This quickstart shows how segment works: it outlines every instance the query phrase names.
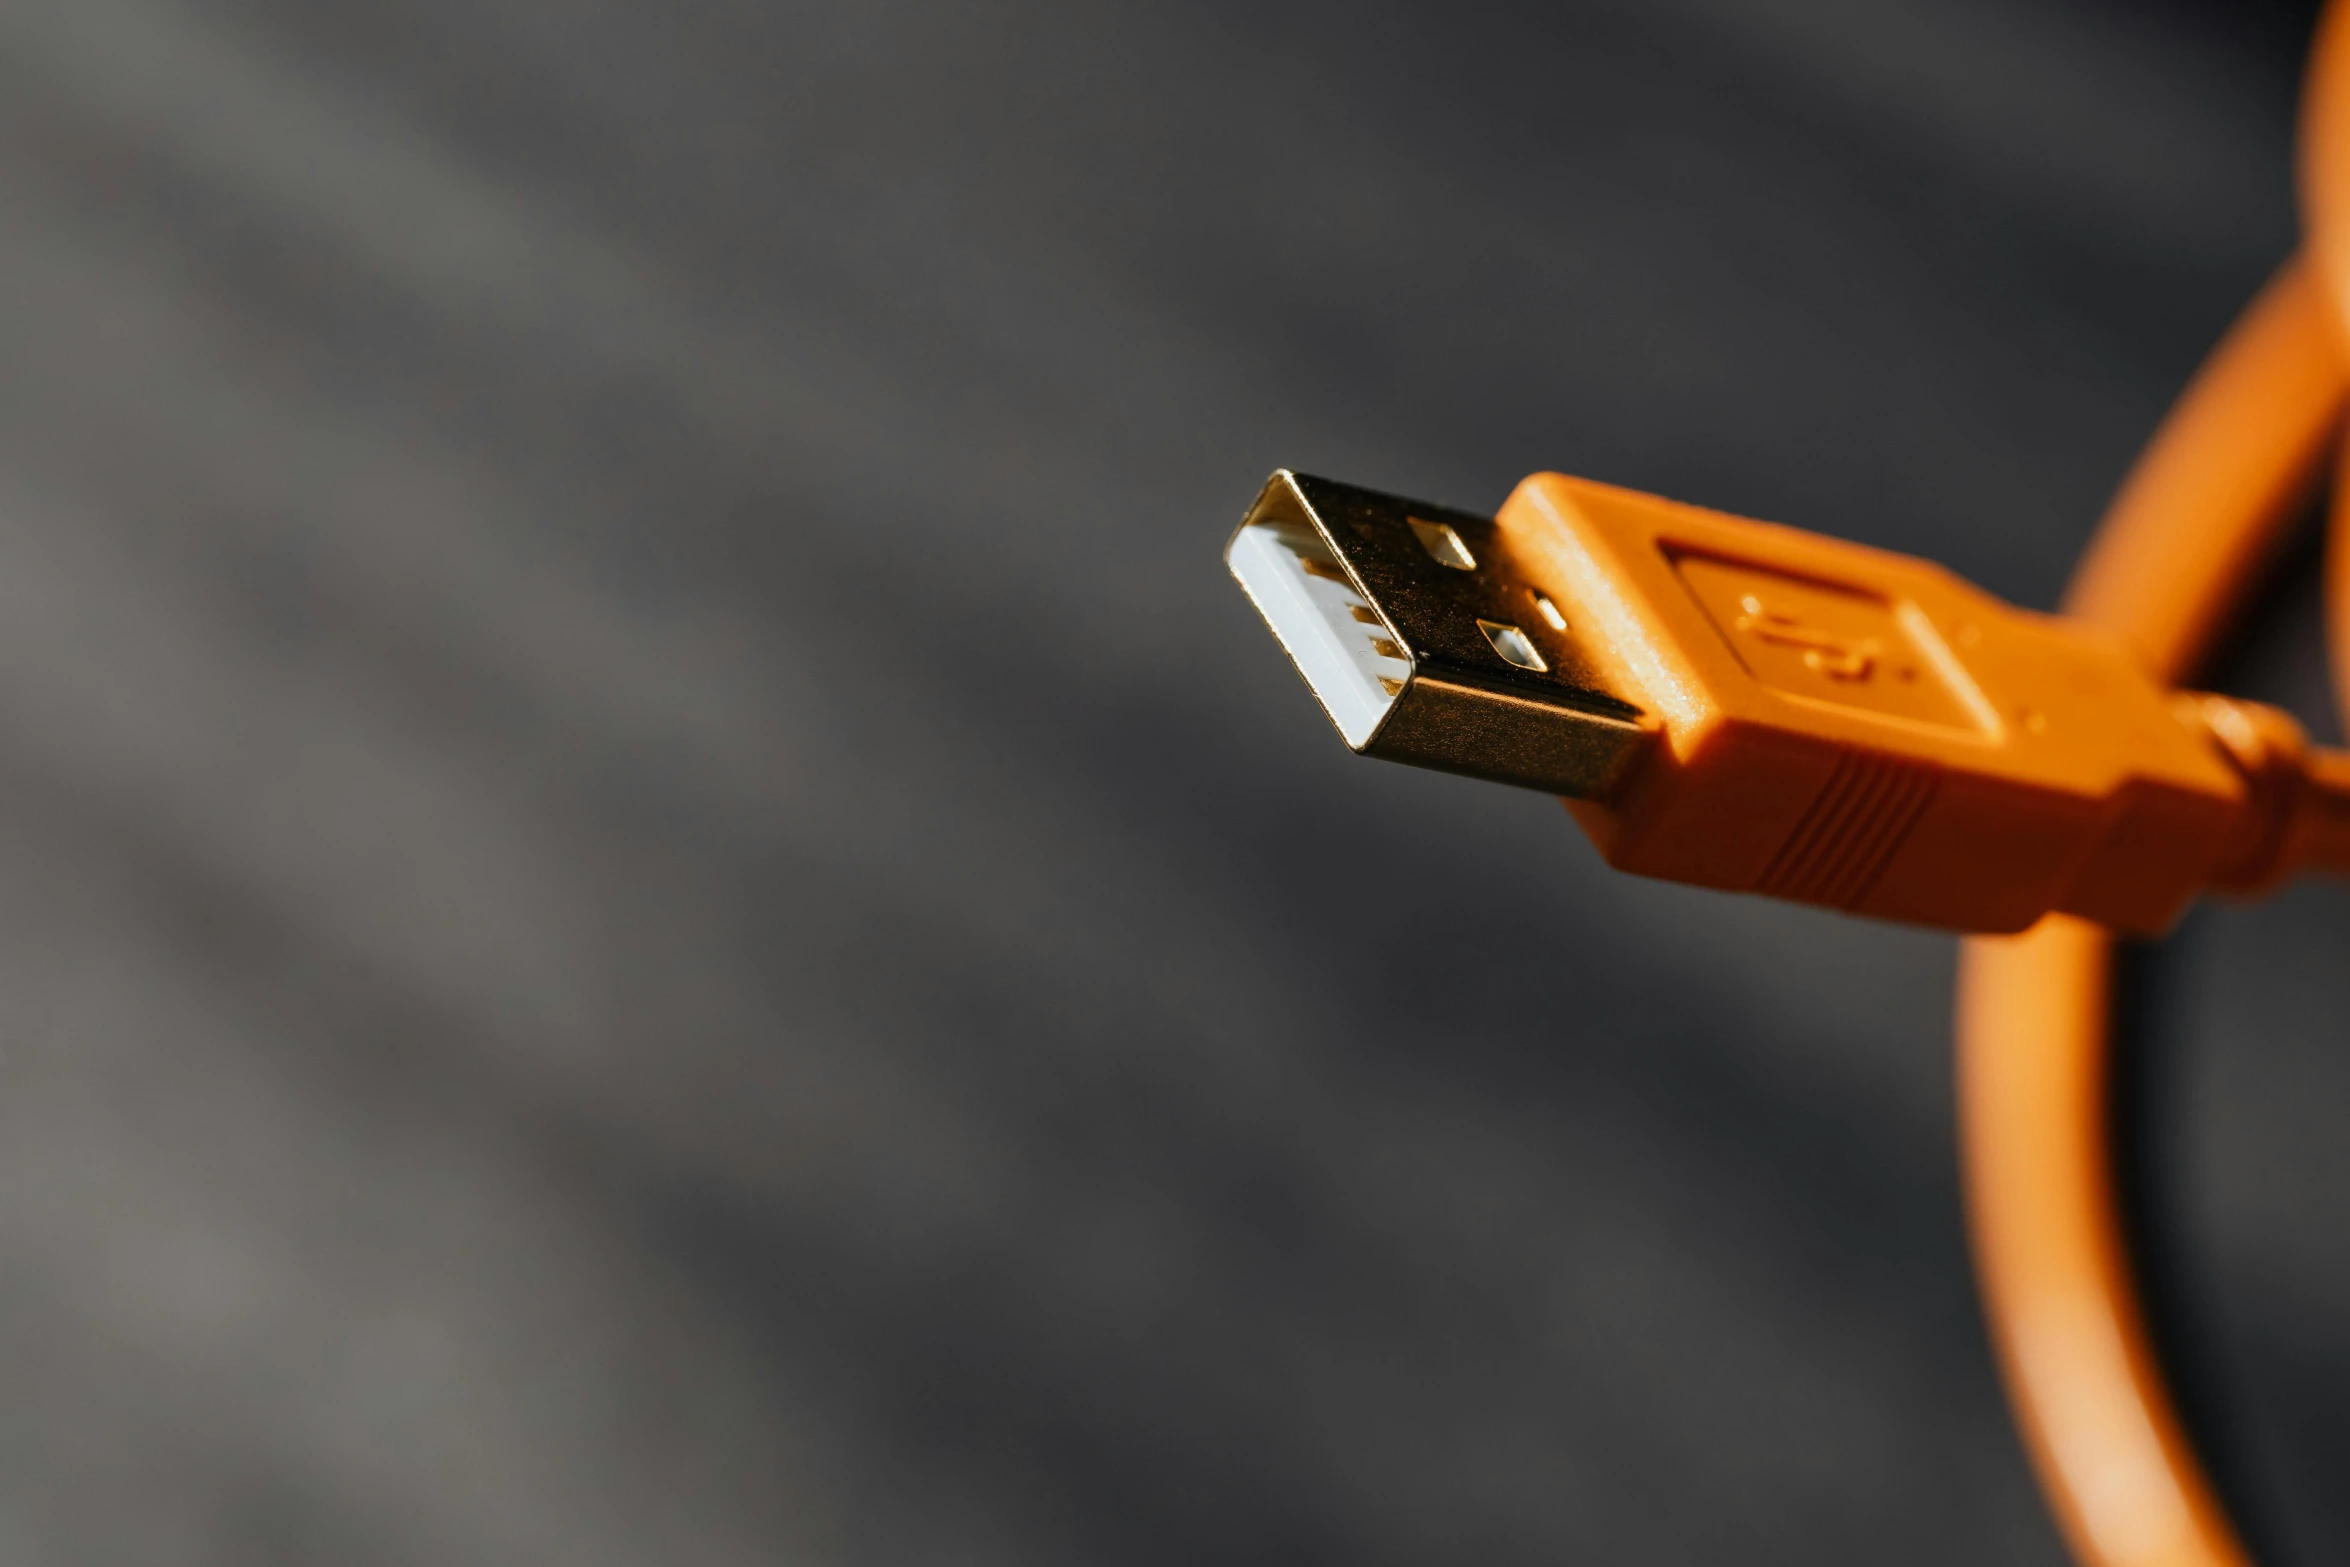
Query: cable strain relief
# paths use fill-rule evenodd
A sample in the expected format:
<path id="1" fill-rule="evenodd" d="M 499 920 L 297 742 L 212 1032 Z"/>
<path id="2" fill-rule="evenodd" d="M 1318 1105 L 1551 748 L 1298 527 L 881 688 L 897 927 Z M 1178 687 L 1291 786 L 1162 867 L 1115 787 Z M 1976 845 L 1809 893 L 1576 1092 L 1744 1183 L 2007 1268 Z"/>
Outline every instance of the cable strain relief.
<path id="1" fill-rule="evenodd" d="M 2235 895 L 2253 895 L 2271 890 L 2301 866 L 2318 813 L 2319 793 L 2309 773 L 2313 750 L 2301 725 L 2289 714 L 2266 704 L 2203 693 L 2181 692 L 2177 699 L 2180 718 L 2202 729 L 2246 784 L 2245 810 L 2208 882 L 2213 889 Z"/>

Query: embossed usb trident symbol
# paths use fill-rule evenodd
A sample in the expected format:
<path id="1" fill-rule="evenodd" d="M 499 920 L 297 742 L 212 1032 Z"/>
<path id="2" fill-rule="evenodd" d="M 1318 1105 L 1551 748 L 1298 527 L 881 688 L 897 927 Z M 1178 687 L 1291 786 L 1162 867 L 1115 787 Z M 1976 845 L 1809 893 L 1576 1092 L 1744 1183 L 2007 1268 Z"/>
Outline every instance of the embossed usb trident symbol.
<path id="1" fill-rule="evenodd" d="M 1770 644 L 1802 650 L 1802 661 L 1806 667 L 1837 681 L 1863 682 L 1870 679 L 1883 648 L 1877 637 L 1852 639 L 1808 627 L 1794 614 L 1767 609 L 1758 595 L 1746 594 L 1739 600 L 1743 612 L 1733 623 L 1733 628 Z"/>

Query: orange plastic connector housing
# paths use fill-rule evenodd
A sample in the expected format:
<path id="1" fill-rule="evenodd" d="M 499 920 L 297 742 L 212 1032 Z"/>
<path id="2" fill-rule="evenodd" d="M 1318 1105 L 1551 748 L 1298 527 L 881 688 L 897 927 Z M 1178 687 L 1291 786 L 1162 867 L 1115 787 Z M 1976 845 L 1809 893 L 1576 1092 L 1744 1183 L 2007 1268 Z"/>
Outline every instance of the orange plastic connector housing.
<path id="1" fill-rule="evenodd" d="M 2146 934 L 2167 929 L 2192 897 L 2243 860 L 2252 789 L 2198 710 L 2158 683 L 2113 632 L 2013 608 L 1925 561 L 1556 474 L 1538 474 L 1520 484 L 1496 520 L 1519 572 L 1561 602 L 1598 668 L 1659 726 L 1659 740 L 1603 801 L 1568 802 L 1612 865 L 1635 873 L 1822 904 L 1863 914 L 1981 932 L 2016 932 L 2056 909 Z"/>

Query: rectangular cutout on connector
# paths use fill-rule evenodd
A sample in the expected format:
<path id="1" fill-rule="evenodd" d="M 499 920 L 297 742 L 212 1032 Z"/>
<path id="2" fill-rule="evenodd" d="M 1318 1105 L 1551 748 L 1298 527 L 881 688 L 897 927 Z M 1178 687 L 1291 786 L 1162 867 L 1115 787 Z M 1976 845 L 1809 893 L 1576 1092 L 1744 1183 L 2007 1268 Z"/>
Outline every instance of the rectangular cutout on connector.
<path id="1" fill-rule="evenodd" d="M 1526 633 L 1516 625 L 1480 619 L 1476 623 L 1501 658 L 1515 666 L 1536 672 L 1546 672 L 1549 666 Z"/>
<path id="2" fill-rule="evenodd" d="M 1430 557 L 1446 567 L 1463 571 L 1474 570 L 1477 562 L 1458 532 L 1448 524 L 1426 521 L 1416 517 L 1407 517 L 1408 524 Z"/>

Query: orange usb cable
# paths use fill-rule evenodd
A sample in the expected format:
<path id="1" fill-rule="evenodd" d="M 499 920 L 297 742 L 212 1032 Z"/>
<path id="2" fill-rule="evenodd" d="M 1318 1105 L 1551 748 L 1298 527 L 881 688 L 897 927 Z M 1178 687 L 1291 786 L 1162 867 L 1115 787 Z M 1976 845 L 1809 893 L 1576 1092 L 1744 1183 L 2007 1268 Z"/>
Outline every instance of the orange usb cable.
<path id="1" fill-rule="evenodd" d="M 2017 610 L 1923 561 L 1551 473 L 1527 478 L 1492 520 L 1284 471 L 1272 477 L 1231 543 L 1229 563 L 1348 741 L 1360 751 L 1560 792 L 1611 863 L 1629 872 L 1971 932 L 2020 932 L 2054 910 L 2140 933 L 2160 933 L 2205 889 L 2256 890 L 2306 866 L 2350 869 L 2350 756 L 2311 748 L 2291 717 L 2259 704 L 2167 689 L 2125 638 L 2097 624 Z"/>
<path id="2" fill-rule="evenodd" d="M 1560 793 L 1611 864 L 1628 871 L 1975 933 L 1962 949 L 1958 1017 L 1961 1136 L 1971 1228 L 1990 1332 L 2028 1450 L 2060 1526 L 2083 1567 L 2250 1567 L 2173 1409 L 2138 1304 L 2111 1161 L 2108 1115 L 2111 932 L 2160 935 L 2200 892 L 2258 893 L 2301 869 L 2350 872 L 2350 754 L 2312 747 L 2290 716 L 2253 702 L 2176 690 L 2241 604 L 2337 437 L 2350 384 L 2350 8 L 2331 5 L 2320 28 L 2304 108 L 2301 174 L 2309 244 L 2254 301 L 2182 396 L 2115 500 L 2056 618 L 2014 609 L 1924 562 L 1555 474 L 1529 477 L 1491 519 L 1285 472 L 1273 475 L 1232 540 L 1226 560 L 1354 750 Z M 2330 531 L 2326 588 L 2335 691 L 2350 723 L 2350 453 L 2346 453 Z"/>

